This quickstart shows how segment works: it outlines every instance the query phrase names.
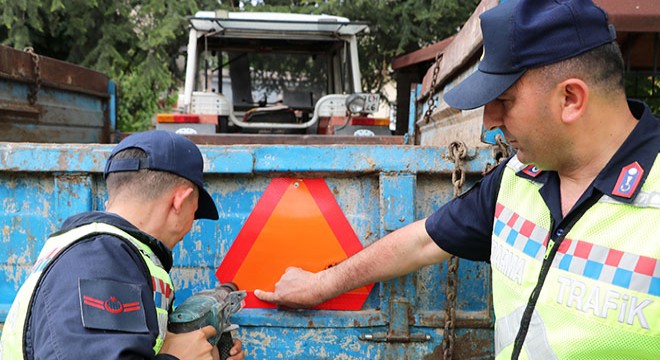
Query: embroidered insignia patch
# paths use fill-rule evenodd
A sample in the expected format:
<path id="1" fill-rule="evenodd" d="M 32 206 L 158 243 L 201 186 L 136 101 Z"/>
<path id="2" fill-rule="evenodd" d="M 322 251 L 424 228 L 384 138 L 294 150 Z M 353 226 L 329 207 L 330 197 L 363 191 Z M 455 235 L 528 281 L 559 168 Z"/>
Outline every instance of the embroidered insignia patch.
<path id="1" fill-rule="evenodd" d="M 634 162 L 622 168 L 621 172 L 612 192 L 613 195 L 615 195 L 627 198 L 631 198 L 641 181 L 644 171 L 642 167 L 636 162 Z"/>
<path id="2" fill-rule="evenodd" d="M 83 326 L 90 329 L 111 330 L 135 333 L 143 333 L 148 332 L 141 295 L 140 285 L 109 280 L 95 279 L 79 279 L 78 286 Z"/>
<path id="3" fill-rule="evenodd" d="M 530 165 L 529 165 L 522 170 L 522 172 L 532 177 L 537 177 L 542 171 L 534 165 L 532 164 Z"/>

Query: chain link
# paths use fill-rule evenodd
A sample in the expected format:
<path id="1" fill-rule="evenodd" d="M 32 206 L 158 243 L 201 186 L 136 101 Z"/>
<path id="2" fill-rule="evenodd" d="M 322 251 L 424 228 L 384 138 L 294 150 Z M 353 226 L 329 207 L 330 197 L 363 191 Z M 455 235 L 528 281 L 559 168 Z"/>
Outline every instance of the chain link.
<path id="1" fill-rule="evenodd" d="M 27 98 L 30 104 L 30 105 L 34 105 L 37 100 L 37 95 L 42 85 L 41 73 L 40 64 L 40 58 L 34 51 L 33 47 L 27 47 L 23 50 L 27 53 L 30 54 L 34 64 L 34 70 L 35 81 L 34 86 L 31 87 Z"/>
<path id="2" fill-rule="evenodd" d="M 483 174 L 487 174 L 489 172 L 495 167 L 510 156 L 511 152 L 508 146 L 500 134 L 495 135 L 495 140 L 498 148 L 492 148 L 492 155 L 495 162 L 492 165 L 490 162 L 486 163 L 485 170 L 484 168 Z"/>
<path id="3" fill-rule="evenodd" d="M 424 115 L 423 123 L 429 123 L 431 115 L 436 108 L 435 101 L 433 94 L 437 85 L 437 79 L 440 68 L 439 60 L 442 53 L 438 52 L 436 55 L 435 60 L 433 71 L 432 79 L 429 90 L 429 97 L 427 101 L 427 109 Z"/>
<path id="4" fill-rule="evenodd" d="M 502 156 L 499 160 L 498 158 L 498 163 L 509 156 L 509 150 L 507 145 L 504 140 L 500 134 L 497 134 L 495 137 L 496 142 L 499 148 L 500 152 Z"/>
<path id="5" fill-rule="evenodd" d="M 459 141 L 455 141 L 450 144 L 450 151 L 454 166 L 454 169 L 452 173 L 452 182 L 454 189 L 454 197 L 457 197 L 461 193 L 465 180 L 465 173 L 463 163 L 463 159 L 465 159 L 467 154 L 467 148 L 465 144 Z"/>
<path id="6" fill-rule="evenodd" d="M 456 304 L 456 297 L 458 281 L 458 275 L 459 259 L 455 256 L 451 256 L 447 262 L 446 310 L 443 344 L 443 358 L 446 360 L 451 360 L 453 357 L 455 338 Z M 463 142 L 455 141 L 449 145 L 450 155 L 453 161 L 454 167 L 452 174 L 452 182 L 454 190 L 454 198 L 460 195 L 465 181 L 465 171 L 463 161 L 467 156 L 467 147 Z"/>
<path id="7" fill-rule="evenodd" d="M 448 271 L 447 275 L 446 308 L 446 316 L 444 329 L 443 348 L 443 359 L 447 360 L 451 360 L 453 356 L 455 340 L 455 322 L 456 314 L 455 310 L 456 304 L 457 274 L 459 262 L 457 256 L 451 256 L 447 261 Z"/>

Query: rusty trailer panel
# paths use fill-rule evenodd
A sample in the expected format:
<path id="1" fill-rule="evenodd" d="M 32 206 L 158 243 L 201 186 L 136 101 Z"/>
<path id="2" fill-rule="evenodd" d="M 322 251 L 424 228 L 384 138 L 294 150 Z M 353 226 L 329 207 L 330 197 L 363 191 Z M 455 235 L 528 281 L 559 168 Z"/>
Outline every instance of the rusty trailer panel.
<path id="1" fill-rule="evenodd" d="M 64 143 L 109 143 L 115 128 L 115 84 L 106 75 L 83 67 L 42 56 L 31 52 L 21 51 L 0 45 L 0 141 Z"/>
<path id="2" fill-rule="evenodd" d="M 334 146 L 252 145 L 216 146 L 200 145 L 205 161 L 205 181 L 221 215 L 219 221 L 199 220 L 194 223 L 192 230 L 174 250 L 174 268 L 172 274 L 179 302 L 196 292 L 216 285 L 215 273 L 270 181 L 277 177 L 322 178 L 363 246 L 369 245 L 387 233 L 428 215 L 452 197 L 451 173 L 454 166 L 445 148 L 409 146 L 359 145 Z M 442 352 L 446 301 L 447 268 L 444 264 L 430 266 L 410 275 L 374 285 L 360 311 L 311 310 L 291 311 L 272 309 L 245 308 L 233 318 L 240 327 L 234 335 L 242 340 L 249 359 L 436 359 Z M 101 172 L 112 145 L 90 144 L 46 144 L 0 143 L 0 196 L 2 203 L 0 214 L 0 323 L 4 319 L 19 287 L 27 275 L 47 236 L 58 228 L 64 219 L 78 212 L 102 209 L 107 195 Z M 490 270 L 487 264 L 461 261 L 458 273 L 454 358 L 487 359 L 493 356 L 493 323 L 490 290 Z M 466 166 L 468 185 L 478 178 L 490 155 L 486 150 L 470 149 Z"/>

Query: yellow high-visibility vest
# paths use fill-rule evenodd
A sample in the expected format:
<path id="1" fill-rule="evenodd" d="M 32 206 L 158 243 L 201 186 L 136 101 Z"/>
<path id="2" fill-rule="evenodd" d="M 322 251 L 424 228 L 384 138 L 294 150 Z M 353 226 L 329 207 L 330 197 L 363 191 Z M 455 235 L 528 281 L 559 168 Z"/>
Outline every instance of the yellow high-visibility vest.
<path id="1" fill-rule="evenodd" d="M 169 274 L 164 270 L 157 257 L 150 248 L 126 232 L 114 226 L 103 223 L 90 223 L 51 237 L 47 240 L 40 254 L 27 279 L 20 289 L 10 309 L 3 329 L 1 343 L 2 348 L 0 353 L 4 359 L 24 359 L 25 353 L 24 344 L 25 332 L 28 319 L 29 306 L 44 271 L 51 262 L 68 247 L 92 234 L 110 234 L 128 240 L 138 251 L 147 265 L 151 278 L 159 329 L 159 334 L 153 347 L 155 354 L 160 351 L 167 331 L 168 311 L 174 297 L 174 288 Z"/>
<path id="2" fill-rule="evenodd" d="M 520 359 L 651 359 L 660 356 L 660 163 L 658 157 L 634 202 L 628 205 L 604 194 L 575 224 L 559 246 L 552 262 L 531 318 L 529 329 L 520 355 Z M 542 264 L 547 252 L 551 215 L 539 192 L 541 184 L 515 175 L 526 166 L 513 156 L 504 172 L 497 201 L 492 238 L 491 258 L 494 308 L 496 317 L 495 332 L 495 352 L 498 359 L 510 358 L 523 313 L 537 281 Z"/>

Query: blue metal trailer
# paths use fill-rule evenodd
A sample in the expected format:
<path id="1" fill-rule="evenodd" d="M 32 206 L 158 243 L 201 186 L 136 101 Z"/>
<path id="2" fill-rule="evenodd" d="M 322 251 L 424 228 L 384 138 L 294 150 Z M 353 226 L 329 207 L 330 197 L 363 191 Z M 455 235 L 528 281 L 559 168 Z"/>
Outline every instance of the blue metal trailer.
<path id="1" fill-rule="evenodd" d="M 197 220 L 191 231 L 174 251 L 175 268 L 173 272 L 178 302 L 195 292 L 215 286 L 217 281 L 214 273 L 272 178 L 322 178 L 327 184 L 351 226 L 364 246 L 376 241 L 380 236 L 428 215 L 454 195 L 451 177 L 454 165 L 446 148 L 394 145 L 200 145 L 207 165 L 205 179 L 220 212 L 220 221 Z M 249 359 L 419 359 L 440 357 L 446 316 L 446 265 L 435 265 L 404 277 L 375 285 L 361 309 L 357 311 L 307 310 L 299 311 L 247 308 L 237 314 L 233 319 L 240 327 L 235 336 L 242 339 Z M 103 209 L 106 193 L 101 170 L 112 146 L 99 144 L 50 144 L 0 143 L 0 197 L 2 204 L 0 215 L 0 321 L 4 321 L 9 307 L 20 285 L 27 275 L 46 237 L 55 230 L 66 217 L 82 211 Z M 489 266 L 461 260 L 458 272 L 454 353 L 456 358 L 488 358 L 492 356 L 492 324 Z M 471 149 L 465 163 L 468 183 L 476 179 L 490 156 L 488 152 Z"/>
<path id="2" fill-rule="evenodd" d="M 448 147 L 414 146 L 415 123 L 425 109 L 416 109 L 419 88 L 411 93 L 410 126 L 406 136 L 357 137 L 306 135 L 286 136 L 234 135 L 190 136 L 200 147 L 205 160 L 205 182 L 221 213 L 219 221 L 197 220 L 192 230 L 174 250 L 173 282 L 177 290 L 176 305 L 194 293 L 215 286 L 218 281 L 215 274 L 271 182 L 278 178 L 322 180 L 362 246 L 367 246 L 388 233 L 427 216 L 455 195 L 452 173 L 458 169 Z M 0 240 L 0 331 L 17 291 L 27 276 L 45 240 L 69 216 L 88 210 L 103 210 L 107 195 L 102 172 L 115 132 L 113 83 L 105 75 L 26 52 L 0 47 Z M 454 314 L 453 357 L 477 359 L 491 358 L 493 353 L 492 333 L 493 321 L 490 290 L 490 270 L 487 264 L 461 261 L 454 287 L 448 279 L 447 264 L 430 266 L 408 276 L 373 285 L 359 310 L 288 310 L 269 308 L 245 308 L 233 317 L 240 327 L 234 336 L 242 340 L 249 359 L 409 359 L 442 358 L 447 313 Z M 489 149 L 471 148 L 459 169 L 467 175 L 465 187 L 479 178 L 487 163 L 493 163 Z M 448 294 L 455 294 L 455 306 L 446 300 Z M 297 237 L 296 228 L 291 228 L 291 237 Z"/>

